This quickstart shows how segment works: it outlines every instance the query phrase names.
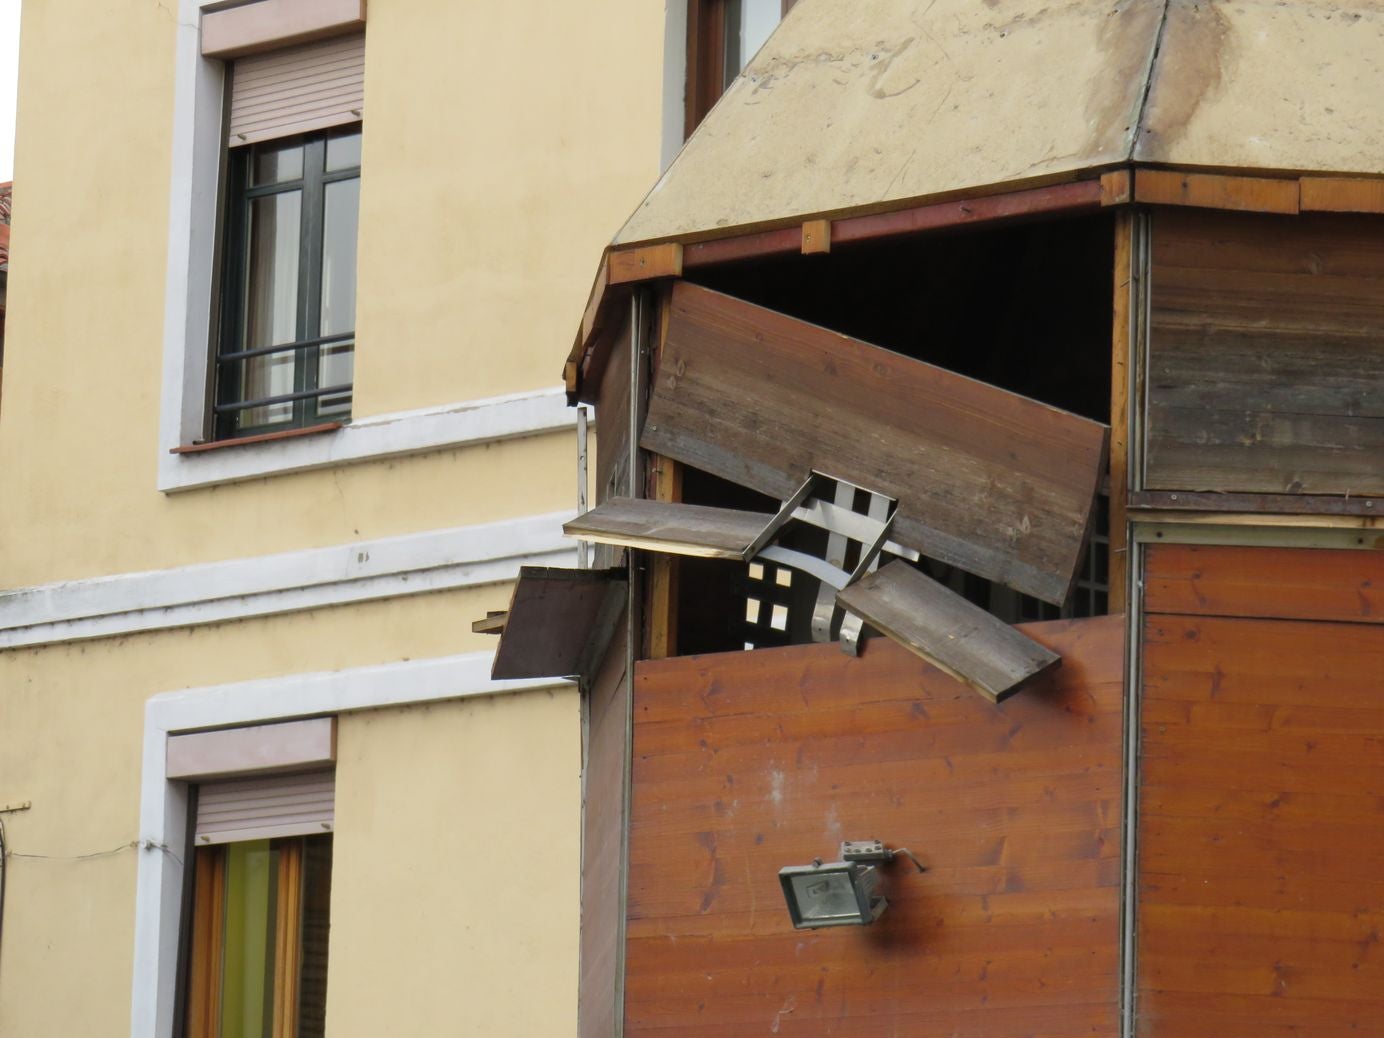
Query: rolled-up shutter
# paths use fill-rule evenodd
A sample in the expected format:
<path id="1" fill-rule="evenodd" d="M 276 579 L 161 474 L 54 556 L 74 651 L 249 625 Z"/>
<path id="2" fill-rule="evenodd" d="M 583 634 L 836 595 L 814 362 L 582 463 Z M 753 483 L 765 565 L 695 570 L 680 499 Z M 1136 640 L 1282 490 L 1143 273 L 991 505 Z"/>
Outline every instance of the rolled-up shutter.
<path id="1" fill-rule="evenodd" d="M 194 842 L 199 845 L 332 832 L 334 824 L 334 771 L 316 771 L 280 777 L 205 783 L 199 786 Z"/>
<path id="2" fill-rule="evenodd" d="M 234 147 L 360 121 L 363 113 L 364 33 L 275 50 L 234 60 L 232 67 L 228 145 Z"/>

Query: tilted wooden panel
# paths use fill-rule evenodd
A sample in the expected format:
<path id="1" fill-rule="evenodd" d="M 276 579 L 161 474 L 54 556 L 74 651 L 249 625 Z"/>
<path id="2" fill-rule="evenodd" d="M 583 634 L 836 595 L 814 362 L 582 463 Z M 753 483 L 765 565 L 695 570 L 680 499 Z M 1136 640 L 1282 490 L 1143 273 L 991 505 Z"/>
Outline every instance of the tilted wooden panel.
<path id="1" fill-rule="evenodd" d="M 673 289 L 664 349 L 640 445 L 780 499 L 789 496 L 814 469 L 899 499 L 893 537 L 902 544 L 1048 601 L 1061 602 L 1071 584 L 1103 466 L 1108 431 L 1100 424 L 752 304 L 686 283 Z"/>
<path id="2" fill-rule="evenodd" d="M 1221 1038 L 1232 1035 L 1380 1035 L 1384 1019 L 1384 870 L 1384 627 L 1354 623 L 1153 614 L 1146 619 L 1143 656 L 1137 929 L 1139 1033 L 1148 1038 Z M 1201 599 L 1209 610 L 1243 608 L 1239 571 L 1214 562 L 1189 571 L 1183 551 L 1158 547 L 1148 555 L 1150 579 L 1162 583 L 1162 605 Z M 1345 574 L 1321 553 L 1265 550 L 1257 563 L 1266 588 L 1290 555 L 1302 554 L 1302 566 L 1323 566 L 1322 586 Z M 1296 575 L 1290 574 L 1276 610 L 1290 609 Z M 1368 564 L 1366 552 L 1335 553 Z M 1305 613 L 1321 613 L 1319 602 L 1309 597 Z M 1178 581 L 1187 586 L 1179 596 L 1166 589 Z"/>
<path id="3" fill-rule="evenodd" d="M 754 541 L 774 517 L 770 515 L 716 507 L 628 498 L 613 498 L 563 525 L 564 533 L 582 540 L 708 558 L 743 559 Z"/>
<path id="4" fill-rule="evenodd" d="M 634 794 L 628 912 L 626 1035 L 739 1036 L 757 1035 L 942 1036 L 1115 1035 L 1117 1028 L 1122 622 L 1113 617 L 1030 625 L 1023 630 L 1064 657 L 1064 666 L 1005 704 L 991 704 L 887 639 L 871 639 L 858 659 L 830 644 L 641 662 L 636 669 Z M 914 850 L 931 869 L 922 876 L 900 861 L 885 872 L 889 909 L 873 927 L 793 931 L 777 882 L 778 868 L 833 855 L 842 839 L 873 837 Z"/>
<path id="5" fill-rule="evenodd" d="M 1384 277 L 1384 217 L 1305 214 L 1294 217 L 1160 209 L 1153 220 L 1146 485 L 1151 489 L 1324 494 L 1384 494 Z"/>
<path id="6" fill-rule="evenodd" d="M 895 561 L 838 592 L 837 602 L 927 661 L 970 685 L 994 702 L 1017 692 L 1021 686 L 1061 662 L 1059 656 L 903 561 Z"/>
<path id="7" fill-rule="evenodd" d="M 1168 545 L 1150 546 L 1145 577 L 1145 610 L 1150 612 L 1384 623 L 1384 551 L 1372 550 L 1259 548 L 1242 546 Z M 1376 549 L 1384 546 L 1378 534 L 1362 531 Z"/>
<path id="8" fill-rule="evenodd" d="M 544 677 L 592 677 L 607 648 L 617 618 L 624 608 L 628 587 L 625 569 L 567 569 L 551 567 L 521 567 L 512 595 L 506 623 L 492 667 L 492 678 L 501 679 Z"/>

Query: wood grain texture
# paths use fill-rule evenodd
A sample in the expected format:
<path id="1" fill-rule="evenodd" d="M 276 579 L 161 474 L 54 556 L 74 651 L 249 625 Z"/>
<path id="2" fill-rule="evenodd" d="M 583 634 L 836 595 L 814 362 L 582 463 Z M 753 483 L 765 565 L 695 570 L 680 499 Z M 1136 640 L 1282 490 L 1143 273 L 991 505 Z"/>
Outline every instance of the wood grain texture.
<path id="1" fill-rule="evenodd" d="M 1236 617 L 1288 618 L 1374 624 L 1384 623 L 1384 552 L 1367 550 L 1262 548 L 1256 547 L 1176 545 L 1151 545 L 1146 552 L 1145 612 Z"/>
<path id="2" fill-rule="evenodd" d="M 1065 665 L 1003 705 L 990 703 L 885 638 L 871 639 L 857 659 L 828 644 L 643 662 L 636 665 L 635 791 L 632 809 L 626 1035 L 745 1037 L 751 1035 L 951 1036 L 1114 1035 L 1117 1023 L 1122 626 L 1118 617 L 1030 625 L 1026 632 L 1064 657 Z M 873 927 L 794 932 L 778 887 L 777 869 L 834 853 L 840 839 L 871 837 L 914 849 L 930 869 L 921 877 L 900 862 L 885 873 L 890 908 Z"/>
<path id="3" fill-rule="evenodd" d="M 582 540 L 699 557 L 743 560 L 752 544 L 772 519 L 772 515 L 709 506 L 616 497 L 564 524 L 564 533 Z"/>
<path id="4" fill-rule="evenodd" d="M 1131 432 L 1129 403 L 1130 395 L 1132 317 L 1135 295 L 1135 214 L 1123 210 L 1116 217 L 1112 292 L 1110 444 L 1109 448 L 1108 603 L 1110 613 L 1120 613 L 1126 609 L 1128 552 L 1127 539 L 1127 510 Z M 1124 174 L 1124 191 L 1130 190 L 1128 170 L 1116 172 Z"/>
<path id="5" fill-rule="evenodd" d="M 578 999 L 578 1038 L 609 1038 L 616 1033 L 620 961 L 618 950 L 622 931 L 620 894 L 623 863 L 622 835 L 626 824 L 624 792 L 629 749 L 627 727 L 630 687 L 626 674 L 627 630 L 623 615 L 616 625 L 615 634 L 585 702 L 588 740 L 583 772 L 583 820 Z"/>
<path id="6" fill-rule="evenodd" d="M 681 276 L 683 268 L 683 246 L 678 243 L 663 243 L 663 244 L 612 250 L 609 255 L 608 279 L 611 286 L 657 278 Z"/>
<path id="7" fill-rule="evenodd" d="M 1369 495 L 1384 491 L 1384 302 L 1384 218 L 1314 214 L 1293 218 L 1164 210 L 1153 220 L 1152 322 L 1148 377 L 1147 489 L 1160 490 Z"/>
<path id="8" fill-rule="evenodd" d="M 1384 213 L 1384 180 L 1374 179 L 1314 177 L 1305 177 L 1300 180 L 1301 211 L 1359 212 L 1364 213 Z"/>
<path id="9" fill-rule="evenodd" d="M 813 469 L 854 481 L 899 500 L 893 537 L 904 545 L 1051 602 L 1063 601 L 1076 568 L 1105 459 L 1106 426 L 719 293 L 681 282 L 673 287 L 668 335 L 641 442 L 644 447 L 776 498 L 789 497 Z"/>
<path id="10" fill-rule="evenodd" d="M 1286 214 L 1296 214 L 1299 210 L 1299 186 L 1297 180 L 1258 178 L 1145 169 L 1135 170 L 1134 199 L 1138 203 Z"/>
<path id="11" fill-rule="evenodd" d="M 1336 1036 L 1380 1033 L 1384 1023 L 1384 957 L 1379 951 L 1384 928 L 1384 704 L 1384 627 L 1300 620 L 1155 614 L 1147 617 L 1144 635 L 1138 878 L 1138 1034 L 1152 1038 L 1246 1035 Z M 1167 581 L 1180 571 L 1189 598 L 1215 606 L 1243 595 L 1239 575 L 1251 561 L 1241 556 L 1234 571 L 1208 566 L 1189 574 L 1169 549 L 1159 547 L 1149 558 Z M 1252 563 L 1266 587 L 1280 571 L 1289 570 L 1278 606 L 1287 615 L 1320 613 L 1311 600 L 1295 612 L 1290 589 L 1305 567 L 1318 564 L 1318 586 L 1330 586 L 1345 575 L 1320 553 L 1264 549 Z"/>
<path id="12" fill-rule="evenodd" d="M 837 603 L 930 663 L 974 688 L 992 702 L 1003 701 L 1042 673 L 1060 664 L 1059 656 L 906 563 L 896 560 L 838 592 Z"/>
<path id="13" fill-rule="evenodd" d="M 593 677 L 610 641 L 616 617 L 624 610 L 628 589 L 625 569 L 568 569 L 553 567 L 521 567 L 512 595 L 505 626 L 492 666 L 492 679 L 547 677 Z"/>

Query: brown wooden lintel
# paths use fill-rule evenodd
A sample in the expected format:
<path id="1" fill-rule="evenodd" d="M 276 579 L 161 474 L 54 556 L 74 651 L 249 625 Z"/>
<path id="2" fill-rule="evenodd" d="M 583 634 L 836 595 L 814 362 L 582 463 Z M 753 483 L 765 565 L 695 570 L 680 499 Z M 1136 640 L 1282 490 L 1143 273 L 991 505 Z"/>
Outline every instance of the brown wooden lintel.
<path id="1" fill-rule="evenodd" d="M 1258 513 L 1268 515 L 1346 515 L 1361 516 L 1384 515 L 1384 498 L 1310 495 L 1229 493 L 1171 491 L 1135 491 L 1128 496 L 1130 514 L 1152 511 Z"/>
<path id="2" fill-rule="evenodd" d="M 1146 204 L 1172 205 L 1293 215 L 1299 213 L 1299 182 L 1295 179 L 1277 179 L 1145 169 L 1138 169 L 1134 175 L 1134 201 Z"/>

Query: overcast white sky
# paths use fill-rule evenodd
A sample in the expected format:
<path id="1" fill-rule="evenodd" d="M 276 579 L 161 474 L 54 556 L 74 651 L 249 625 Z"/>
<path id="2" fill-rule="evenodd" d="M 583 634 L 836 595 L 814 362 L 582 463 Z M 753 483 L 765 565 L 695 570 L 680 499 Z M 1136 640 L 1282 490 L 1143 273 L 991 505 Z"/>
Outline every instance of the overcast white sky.
<path id="1" fill-rule="evenodd" d="M 0 0 L 0 184 L 13 178 L 13 152 L 17 74 L 20 0 Z"/>

